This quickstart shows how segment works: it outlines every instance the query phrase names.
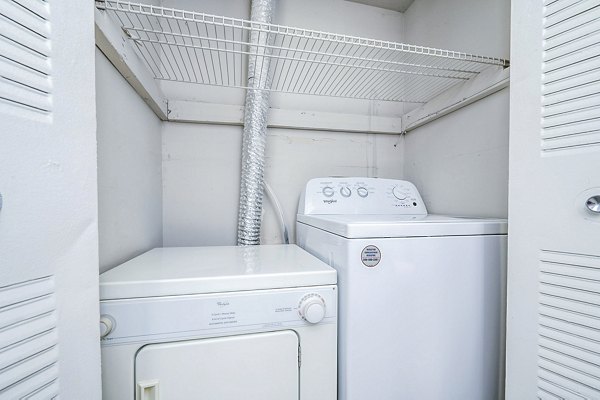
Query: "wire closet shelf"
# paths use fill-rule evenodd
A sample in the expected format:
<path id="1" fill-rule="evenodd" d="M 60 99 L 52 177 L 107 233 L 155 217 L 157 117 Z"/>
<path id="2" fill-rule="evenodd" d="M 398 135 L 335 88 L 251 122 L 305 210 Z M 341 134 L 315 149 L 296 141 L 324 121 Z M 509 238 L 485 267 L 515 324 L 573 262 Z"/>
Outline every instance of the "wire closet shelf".
<path id="1" fill-rule="evenodd" d="M 270 64 L 269 76 L 271 84 L 268 90 L 276 92 L 373 100 L 424 103 L 451 87 L 473 78 L 490 67 L 505 68 L 509 64 L 507 60 L 444 50 L 271 24 L 117 0 L 96 1 L 98 8 L 106 10 L 136 45 L 136 49 L 155 78 L 161 80 L 249 89 L 247 78 L 247 55 L 258 55 L 255 70 Z M 250 33 L 259 34 L 258 44 L 249 44 Z M 265 40 L 260 40 L 262 35 L 267 35 Z M 264 63 L 268 57 L 271 63 Z"/>

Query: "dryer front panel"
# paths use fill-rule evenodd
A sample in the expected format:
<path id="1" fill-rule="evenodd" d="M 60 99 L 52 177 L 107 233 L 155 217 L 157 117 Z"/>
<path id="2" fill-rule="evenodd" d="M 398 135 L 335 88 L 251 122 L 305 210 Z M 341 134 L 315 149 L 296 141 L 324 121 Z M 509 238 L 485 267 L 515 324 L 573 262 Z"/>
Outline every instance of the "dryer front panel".
<path id="1" fill-rule="evenodd" d="M 263 290 L 180 296 L 170 296 L 102 301 L 100 307 L 102 318 L 111 322 L 111 328 L 102 338 L 102 346 L 109 346 L 133 343 L 145 343 L 192 339 L 200 336 L 211 337 L 280 329 L 295 329 L 303 327 L 314 327 L 326 324 L 337 324 L 337 289 L 335 285 L 283 289 Z M 317 323 L 309 323 L 302 315 L 304 300 L 312 295 L 322 299 L 324 306 L 323 318 Z"/>
<path id="2" fill-rule="evenodd" d="M 233 400 L 299 400 L 299 340 L 297 334 L 291 330 L 274 332 L 251 334 L 150 345 L 143 347 L 136 356 L 135 366 L 136 382 L 136 400 L 180 399 Z"/>

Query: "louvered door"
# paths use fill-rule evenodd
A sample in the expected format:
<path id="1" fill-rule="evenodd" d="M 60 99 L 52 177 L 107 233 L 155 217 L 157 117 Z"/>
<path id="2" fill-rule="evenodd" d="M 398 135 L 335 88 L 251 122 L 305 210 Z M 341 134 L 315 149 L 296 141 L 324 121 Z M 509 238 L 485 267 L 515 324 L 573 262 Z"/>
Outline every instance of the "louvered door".
<path id="1" fill-rule="evenodd" d="M 0 399 L 100 399 L 98 328 L 97 207 L 96 182 L 93 1 L 37 0 L 0 0 L 0 192 L 1 196 L 0 223 Z"/>
<path id="2" fill-rule="evenodd" d="M 546 0 L 542 1 L 513 1 L 512 7 L 509 236 L 508 310 L 507 323 L 507 399 L 600 399 L 600 214 L 595 204 L 600 197 L 600 0 Z"/>

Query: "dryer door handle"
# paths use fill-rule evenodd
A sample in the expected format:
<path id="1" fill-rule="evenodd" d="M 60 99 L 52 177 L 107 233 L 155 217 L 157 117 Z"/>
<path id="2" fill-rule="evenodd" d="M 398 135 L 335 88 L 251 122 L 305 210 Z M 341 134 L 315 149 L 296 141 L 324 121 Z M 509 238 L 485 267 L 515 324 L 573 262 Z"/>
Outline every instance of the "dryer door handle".
<path id="1" fill-rule="evenodd" d="M 147 381 L 138 381 L 136 389 L 136 400 L 159 400 L 159 380 L 149 380 Z"/>

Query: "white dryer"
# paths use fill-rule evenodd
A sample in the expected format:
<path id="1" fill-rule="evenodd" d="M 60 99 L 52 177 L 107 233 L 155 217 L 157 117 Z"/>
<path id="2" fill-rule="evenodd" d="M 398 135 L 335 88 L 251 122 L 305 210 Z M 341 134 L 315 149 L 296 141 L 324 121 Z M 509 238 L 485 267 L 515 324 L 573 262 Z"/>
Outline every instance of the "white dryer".
<path id="1" fill-rule="evenodd" d="M 458 218 L 428 214 L 421 197 L 414 185 L 405 181 L 369 178 L 322 178 L 309 181 L 300 200 L 297 222 L 297 243 L 338 270 L 339 302 L 339 400 L 492 400 L 501 396 L 503 377 L 504 310 L 507 225 L 505 220 Z"/>
<path id="2" fill-rule="evenodd" d="M 182 399 L 234 400 L 336 400 L 337 297 L 336 271 L 293 244 L 278 246 L 175 248 L 159 248 L 152 250 L 101 275 L 100 291 L 103 398 L 107 400 L 177 400 Z"/>

